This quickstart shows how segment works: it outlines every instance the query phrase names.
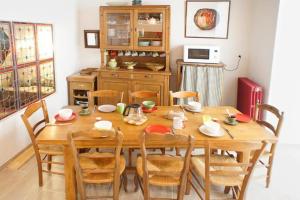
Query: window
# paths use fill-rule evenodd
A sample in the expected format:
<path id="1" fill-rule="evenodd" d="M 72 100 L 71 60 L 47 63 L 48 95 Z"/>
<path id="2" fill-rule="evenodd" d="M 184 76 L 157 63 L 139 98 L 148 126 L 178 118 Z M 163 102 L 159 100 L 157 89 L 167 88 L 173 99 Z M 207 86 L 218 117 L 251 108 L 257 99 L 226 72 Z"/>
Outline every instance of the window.
<path id="1" fill-rule="evenodd" d="M 1 119 L 34 102 L 55 92 L 54 58 L 53 51 L 53 47 L 52 24 L 41 24 L 12 22 L 0 22 L 0 119 Z"/>

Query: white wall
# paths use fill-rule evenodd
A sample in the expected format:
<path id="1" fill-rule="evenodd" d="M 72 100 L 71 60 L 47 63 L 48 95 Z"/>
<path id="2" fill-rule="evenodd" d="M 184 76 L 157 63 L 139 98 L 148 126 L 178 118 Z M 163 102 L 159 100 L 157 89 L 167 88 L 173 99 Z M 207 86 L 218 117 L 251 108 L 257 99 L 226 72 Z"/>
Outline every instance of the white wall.
<path id="1" fill-rule="evenodd" d="M 299 90 L 300 82 L 299 74 L 300 74 L 299 58 L 300 30 L 299 26 L 300 12 L 299 13 L 300 2 L 296 0 L 282 0 L 280 3 L 276 37 L 272 72 L 271 77 L 269 99 L 269 103 L 279 108 L 285 112 L 285 118 L 283 123 L 283 127 L 280 140 L 284 143 L 293 143 L 300 144 L 299 122 L 299 117 L 300 109 L 299 105 L 300 99 L 300 94 Z"/>
<path id="2" fill-rule="evenodd" d="M 1 5 L 0 20 L 47 23 L 53 24 L 55 60 L 56 84 L 57 89 L 56 93 L 47 98 L 46 102 L 51 116 L 61 107 L 67 104 L 67 91 L 66 76 L 67 76 L 79 70 L 77 61 L 78 39 L 78 14 L 77 0 L 53 0 L 49 1 L 31 0 L 21 1 L 15 0 L 5 1 L 5 3 L 1 1 Z M 0 121 L 0 166 L 15 155 L 30 143 L 29 137 L 21 120 L 20 114 L 24 111 L 20 111 Z"/>
<path id="3" fill-rule="evenodd" d="M 279 0 L 252 0 L 252 3 L 251 12 L 252 10 L 251 19 L 249 47 L 249 61 L 248 74 L 249 78 L 253 80 L 259 84 L 263 86 L 265 93 L 265 101 L 267 101 L 269 92 L 269 88 L 273 58 L 273 53 L 276 31 L 277 17 L 279 4 Z"/>
<path id="4" fill-rule="evenodd" d="M 236 64 L 239 53 L 242 56 L 241 67 L 236 72 L 225 72 L 224 83 L 224 104 L 229 105 L 235 105 L 236 101 L 236 89 L 237 77 L 247 75 L 248 59 L 248 45 L 250 25 L 250 8 L 251 0 L 232 0 L 230 18 L 229 39 L 210 39 L 188 38 L 184 38 L 185 14 L 185 1 L 181 0 L 143 0 L 143 5 L 156 4 L 154 5 L 160 4 L 171 5 L 171 31 L 170 35 L 171 39 L 171 66 L 175 74 L 176 62 L 177 58 L 182 58 L 182 44 L 213 44 L 221 46 L 222 53 L 221 54 L 221 59 L 227 66 L 233 68 Z M 99 29 L 99 5 L 106 5 L 106 2 L 110 2 L 113 0 L 88 0 L 90 1 L 83 0 L 79 0 L 80 16 L 80 36 L 81 40 L 80 49 L 80 66 L 83 68 L 87 66 L 100 66 L 100 55 L 99 50 L 89 49 L 84 49 L 83 38 L 83 29 Z M 174 76 L 171 81 L 171 86 L 175 85 Z M 130 2 L 130 0 L 123 0 L 126 2 Z M 114 0 L 120 2 L 122 0 Z"/>

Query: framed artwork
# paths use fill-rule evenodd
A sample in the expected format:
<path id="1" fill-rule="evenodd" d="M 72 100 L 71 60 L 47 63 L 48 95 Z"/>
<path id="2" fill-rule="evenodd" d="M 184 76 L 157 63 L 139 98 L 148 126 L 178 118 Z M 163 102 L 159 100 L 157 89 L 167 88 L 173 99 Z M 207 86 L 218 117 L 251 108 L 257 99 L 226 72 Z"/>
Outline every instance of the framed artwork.
<path id="1" fill-rule="evenodd" d="M 99 30 L 84 30 L 84 38 L 85 48 L 99 48 L 100 46 L 99 34 Z"/>
<path id="2" fill-rule="evenodd" d="M 13 54 L 12 49 L 13 51 L 12 42 L 11 27 L 11 23 L 9 22 L 0 21 L 0 71 L 3 70 L 14 67 L 13 66 Z"/>
<path id="3" fill-rule="evenodd" d="M 185 37 L 190 38 L 211 38 L 228 39 L 228 31 L 230 12 L 230 0 L 187 0 L 186 3 L 185 31 Z"/>
<path id="4" fill-rule="evenodd" d="M 53 28 L 51 24 L 28 23 L 20 22 L 10 22 L 0 21 L 0 120 L 34 102 L 55 92 L 56 88 L 55 83 L 54 51 L 53 44 Z"/>
<path id="5" fill-rule="evenodd" d="M 19 65 L 35 62 L 36 60 L 35 31 L 35 29 L 34 24 L 30 23 L 24 23 L 14 22 L 13 25 L 14 29 L 14 33 L 16 52 L 16 64 Z"/>

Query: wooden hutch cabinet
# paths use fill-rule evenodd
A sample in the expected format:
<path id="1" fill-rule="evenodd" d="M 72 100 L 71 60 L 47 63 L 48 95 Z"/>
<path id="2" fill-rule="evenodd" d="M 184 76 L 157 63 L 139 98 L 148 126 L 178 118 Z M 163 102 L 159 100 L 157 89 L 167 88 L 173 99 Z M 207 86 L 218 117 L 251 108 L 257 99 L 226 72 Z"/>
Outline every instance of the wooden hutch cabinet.
<path id="1" fill-rule="evenodd" d="M 124 102 L 128 104 L 128 91 L 147 90 L 161 92 L 161 105 L 168 105 L 169 84 L 170 70 L 170 50 L 169 46 L 170 16 L 170 7 L 167 5 L 153 5 L 149 6 L 104 6 L 100 7 L 100 38 L 101 60 L 101 65 L 99 73 L 98 89 L 112 89 L 124 92 Z M 117 67 L 110 68 L 107 62 L 114 58 L 117 60 Z M 136 62 L 134 69 L 127 69 L 125 62 Z M 151 64 L 154 66 L 160 65 L 162 69 L 148 69 Z"/>

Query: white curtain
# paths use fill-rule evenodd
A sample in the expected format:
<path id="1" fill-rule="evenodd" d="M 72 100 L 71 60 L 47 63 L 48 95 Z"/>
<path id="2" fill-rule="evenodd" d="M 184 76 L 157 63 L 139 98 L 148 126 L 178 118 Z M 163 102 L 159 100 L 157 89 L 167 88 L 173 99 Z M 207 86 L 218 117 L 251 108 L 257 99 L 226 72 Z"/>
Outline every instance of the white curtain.
<path id="1" fill-rule="evenodd" d="M 217 106 L 221 105 L 222 100 L 223 82 L 223 68 L 209 67 L 182 66 L 182 77 L 180 89 L 182 91 L 196 91 L 200 93 L 200 99 L 203 106 Z M 187 103 L 182 100 L 179 100 L 179 103 Z"/>

